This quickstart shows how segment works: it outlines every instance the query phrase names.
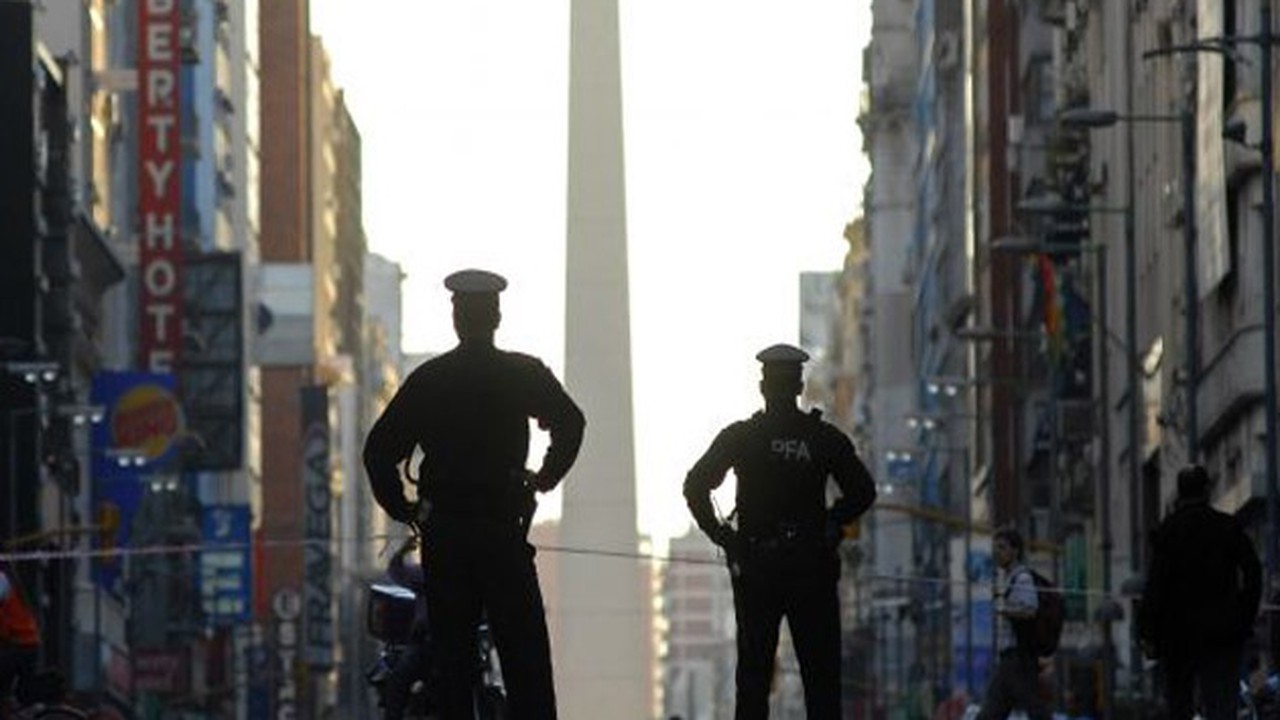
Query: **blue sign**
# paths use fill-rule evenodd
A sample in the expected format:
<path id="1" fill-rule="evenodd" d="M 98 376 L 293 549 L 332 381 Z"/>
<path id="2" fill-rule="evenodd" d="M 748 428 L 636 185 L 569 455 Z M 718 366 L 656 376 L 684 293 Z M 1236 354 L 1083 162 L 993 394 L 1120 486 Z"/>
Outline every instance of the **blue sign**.
<path id="1" fill-rule="evenodd" d="M 895 455 L 893 458 L 886 461 L 888 479 L 892 482 L 905 482 L 914 479 L 916 472 L 916 464 L 913 456 L 904 453 L 901 455 Z"/>
<path id="2" fill-rule="evenodd" d="M 128 547 L 134 534 L 134 519 L 144 491 L 144 478 L 164 469 L 174 454 L 173 444 L 183 431 L 182 411 L 175 394 L 176 384 L 173 375 L 132 372 L 102 372 L 93 377 L 90 398 L 92 403 L 105 409 L 104 422 L 92 426 L 91 441 L 92 500 L 95 523 L 113 528 L 98 539 L 98 548 L 104 550 Z M 94 564 L 94 578 L 101 586 L 122 597 L 122 555 L 105 554 Z"/>
<path id="3" fill-rule="evenodd" d="M 957 687 L 970 687 L 981 696 L 989 681 L 993 668 L 993 643 L 996 618 L 990 593 L 995 571 L 992 555 L 987 548 L 972 548 L 965 562 L 967 572 L 973 583 L 969 622 L 966 626 L 964 600 L 953 615 L 952 633 L 953 681 Z M 966 646 L 971 632 L 972 648 Z"/>
<path id="4" fill-rule="evenodd" d="M 199 555 L 198 587 L 206 620 L 212 625 L 220 626 L 236 625 L 250 620 L 252 579 L 250 547 L 250 508 L 246 505 L 213 505 L 204 507 L 202 517 L 202 550 Z"/>
<path id="5" fill-rule="evenodd" d="M 965 627 L 963 603 L 959 608 L 952 625 L 953 681 L 957 687 L 972 687 L 980 694 L 985 688 L 989 680 L 992 669 L 993 610 L 991 600 L 985 599 L 979 600 L 975 598 L 972 604 L 972 635 L 973 645 L 971 651 L 966 645 L 966 634 L 969 629 Z M 972 660 L 972 677 L 970 683 L 969 664 Z"/>

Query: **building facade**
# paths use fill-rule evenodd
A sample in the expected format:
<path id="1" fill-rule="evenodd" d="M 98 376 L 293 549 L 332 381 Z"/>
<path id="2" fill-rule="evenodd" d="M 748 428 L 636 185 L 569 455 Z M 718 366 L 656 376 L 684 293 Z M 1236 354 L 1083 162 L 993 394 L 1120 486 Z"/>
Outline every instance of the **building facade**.
<path id="1" fill-rule="evenodd" d="M 912 297 L 908 269 L 917 198 L 913 169 L 917 155 L 912 92 L 920 69 L 913 25 L 913 4 L 888 0 L 872 3 L 872 35 L 863 60 L 864 97 L 859 121 L 865 150 L 873 170 L 864 192 L 863 213 L 868 254 L 865 294 L 860 304 L 867 316 L 866 356 L 859 402 L 866 412 L 865 424 L 858 431 L 864 438 L 864 457 L 880 485 L 881 498 L 915 498 L 913 462 L 898 452 L 911 439 L 905 421 L 915 402 L 915 379 L 911 364 L 902 360 L 911 356 L 910 336 L 900 330 L 911 325 Z M 911 573 L 914 552 L 911 517 L 881 503 L 867 514 L 864 530 L 868 561 L 860 566 L 858 582 L 870 591 L 863 612 L 877 634 L 876 645 L 896 650 L 892 657 L 884 651 L 876 656 L 884 663 L 873 691 L 873 701 L 883 708 L 899 702 L 905 691 L 905 671 L 909 664 L 904 648 L 914 646 L 914 628 L 889 622 L 909 600 L 909 587 L 882 579 Z"/>
<path id="2" fill-rule="evenodd" d="M 913 338 L 892 355 L 913 358 L 911 465 L 916 473 L 911 574 L 926 576 L 944 566 L 973 578 L 972 545 L 963 564 L 930 561 L 932 553 L 956 552 L 961 536 L 921 527 L 922 512 L 942 510 L 969 541 L 997 526 L 1017 525 L 1030 540 L 1032 561 L 1068 592 L 1068 623 L 1055 664 L 1055 700 L 1085 712 L 1119 712 L 1151 702 L 1154 685 L 1134 638 L 1133 603 L 1149 561 L 1144 539 L 1171 505 L 1175 472 L 1189 462 L 1203 462 L 1215 479 L 1215 505 L 1237 514 L 1252 530 L 1261 553 L 1274 530 L 1266 522 L 1267 454 L 1266 390 L 1264 282 L 1275 270 L 1264 265 L 1262 178 L 1268 167 L 1258 155 L 1263 80 L 1257 60 L 1262 7 L 1258 1 L 1107 3 L 1084 1 L 941 3 L 916 0 L 909 21 L 876 23 L 870 56 L 910 32 L 916 56 L 901 66 L 915 79 L 910 120 L 915 162 L 909 167 L 874 150 L 888 136 L 875 124 L 876 72 L 870 62 L 871 109 L 862 120 L 873 168 L 866 204 L 870 266 L 886 262 L 875 218 L 884 216 L 886 173 L 899 173 L 917 190 L 897 237 L 911 238 L 904 283 L 911 295 Z M 931 629 L 916 639 L 914 653 L 952 686 L 976 684 L 962 673 L 957 624 L 952 623 L 949 658 L 929 652 Z M 863 375 L 872 427 L 884 419 L 883 380 L 874 361 Z M 877 342 L 850 317 L 843 324 L 847 346 Z M 1194 44 L 1234 37 L 1232 52 L 1200 52 Z M 890 448 L 879 431 L 869 434 L 879 456 Z M 867 296 L 882 313 L 876 272 Z M 881 464 L 879 480 L 893 482 L 893 468 Z M 885 3 L 886 11 L 905 13 L 901 3 Z M 901 662 L 892 646 L 880 651 Z"/>
<path id="3" fill-rule="evenodd" d="M 661 571 L 661 599 L 663 634 L 662 717 L 681 717 L 690 720 L 726 720 L 733 717 L 735 687 L 734 676 L 736 631 L 731 583 L 719 551 L 700 530 L 693 528 L 683 536 L 671 539 L 668 548 L 669 561 Z"/>

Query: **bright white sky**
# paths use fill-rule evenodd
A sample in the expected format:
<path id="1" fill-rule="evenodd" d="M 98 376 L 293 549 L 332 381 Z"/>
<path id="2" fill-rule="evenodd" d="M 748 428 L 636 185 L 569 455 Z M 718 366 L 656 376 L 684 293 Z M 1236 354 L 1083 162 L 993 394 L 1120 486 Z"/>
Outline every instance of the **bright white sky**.
<path id="1" fill-rule="evenodd" d="M 797 341 L 799 272 L 839 270 L 846 249 L 841 230 L 858 213 L 868 172 L 856 119 L 862 85 L 861 54 L 871 34 L 870 0 L 620 0 L 639 526 L 657 539 L 682 533 L 691 524 L 679 489 L 685 473 L 721 427 L 758 409 L 756 352 L 771 343 Z M 538 355 L 561 375 L 563 351 L 569 0 L 312 0 L 312 27 L 329 48 L 336 82 L 343 88 L 364 142 L 364 219 L 372 250 L 398 261 L 406 272 L 404 339 L 406 351 L 445 350 L 455 344 L 442 277 L 463 266 L 485 267 L 508 277 L 498 345 Z"/>

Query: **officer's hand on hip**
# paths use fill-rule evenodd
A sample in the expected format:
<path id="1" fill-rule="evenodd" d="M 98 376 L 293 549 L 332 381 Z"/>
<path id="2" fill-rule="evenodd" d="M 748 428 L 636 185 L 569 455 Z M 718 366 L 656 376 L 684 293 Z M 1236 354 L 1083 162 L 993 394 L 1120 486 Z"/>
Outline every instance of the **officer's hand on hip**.
<path id="1" fill-rule="evenodd" d="M 824 530 L 824 541 L 827 547 L 832 549 L 837 548 L 843 538 L 843 528 L 836 520 L 830 519 L 826 523 Z"/>
<path id="2" fill-rule="evenodd" d="M 554 489 L 557 481 L 543 474 L 541 470 L 535 472 L 529 472 L 526 482 L 531 488 L 538 492 L 546 493 Z"/>
<path id="3" fill-rule="evenodd" d="M 430 502 L 426 501 L 421 501 L 416 506 L 412 515 L 412 519 L 407 523 L 414 526 L 420 533 L 425 530 L 429 522 L 431 513 L 432 506 Z"/>
<path id="4" fill-rule="evenodd" d="M 714 544 L 722 548 L 728 552 L 732 553 L 738 551 L 739 539 L 738 533 L 731 526 L 722 523 L 715 528 L 710 538 Z"/>
<path id="5" fill-rule="evenodd" d="M 397 554 L 403 555 L 411 552 L 417 549 L 418 542 L 416 535 L 408 535 L 402 543 L 400 547 L 397 551 Z"/>

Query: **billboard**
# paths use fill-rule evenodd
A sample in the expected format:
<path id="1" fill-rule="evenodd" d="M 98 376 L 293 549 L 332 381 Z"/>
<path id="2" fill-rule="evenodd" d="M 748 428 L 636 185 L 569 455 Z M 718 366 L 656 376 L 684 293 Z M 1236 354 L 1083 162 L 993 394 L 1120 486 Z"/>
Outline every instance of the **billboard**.
<path id="1" fill-rule="evenodd" d="M 238 252 L 197 254 L 187 258 L 184 266 L 185 298 L 184 302 L 186 343 L 181 367 L 178 372 L 180 390 L 188 427 L 194 440 L 187 449 L 183 464 L 184 470 L 197 471 L 237 470 L 243 466 L 245 373 L 243 279 L 242 258 Z"/>
<path id="2" fill-rule="evenodd" d="M 99 539 L 100 546 L 127 547 L 132 536 L 132 524 L 143 494 L 143 485 L 148 476 L 168 466 L 177 455 L 177 441 L 185 432 L 185 420 L 176 392 L 176 382 L 171 374 L 128 372 L 100 372 L 93 377 L 90 395 L 91 402 L 104 408 L 104 422 L 92 426 L 91 443 L 91 469 L 93 489 L 93 513 L 95 518 L 106 518 L 117 528 L 113 534 Z M 118 594 L 122 592 L 122 563 L 119 557 L 107 556 L 99 559 L 95 568 L 95 579 L 105 588 Z"/>
<path id="3" fill-rule="evenodd" d="M 250 549 L 250 509 L 248 505 L 211 505 L 203 508 L 201 521 L 203 549 L 200 553 L 198 584 L 203 613 L 207 624 L 223 627 L 237 626 L 250 620 L 252 583 Z"/>
<path id="4" fill-rule="evenodd" d="M 325 386 L 306 386 L 301 389 L 303 510 L 304 514 L 304 606 L 303 624 L 305 635 L 303 656 L 307 664 L 315 667 L 328 668 L 334 665 L 334 647 L 335 621 L 334 617 L 332 531 L 332 492 L 330 482 L 330 457 L 331 449 L 329 417 L 328 390 Z"/>
<path id="5" fill-rule="evenodd" d="M 138 109 L 139 144 L 138 198 L 140 242 L 139 251 L 140 292 L 139 301 L 139 369 L 151 372 L 168 372 L 179 363 L 182 344 L 182 255 L 180 197 L 181 134 L 179 117 L 180 21 L 178 0 L 141 0 L 138 4 Z"/>
<path id="6" fill-rule="evenodd" d="M 993 648 L 995 616 L 992 600 L 992 585 L 996 580 L 996 571 L 989 536 L 973 537 L 967 555 L 962 537 L 951 538 L 951 577 L 966 577 L 970 584 L 952 583 L 950 587 L 953 612 L 951 622 L 952 681 L 955 687 L 966 687 L 980 693 L 987 687 L 996 657 Z"/>
<path id="7" fill-rule="evenodd" d="M 133 650 L 133 686 L 134 690 L 169 695 L 184 695 L 190 690 L 191 658 L 189 649 L 184 646 L 172 649 L 158 650 Z"/>

